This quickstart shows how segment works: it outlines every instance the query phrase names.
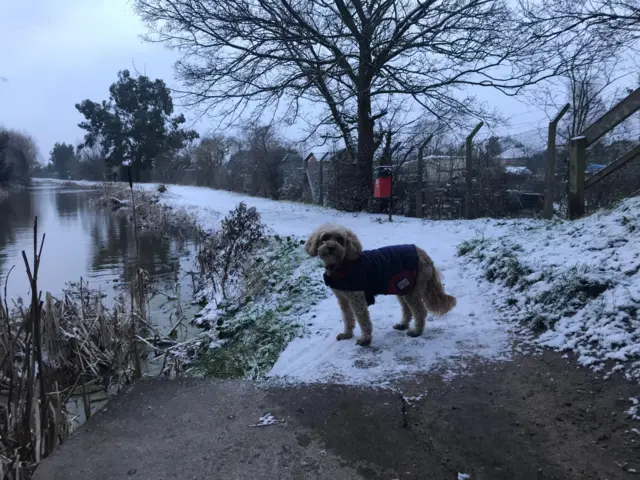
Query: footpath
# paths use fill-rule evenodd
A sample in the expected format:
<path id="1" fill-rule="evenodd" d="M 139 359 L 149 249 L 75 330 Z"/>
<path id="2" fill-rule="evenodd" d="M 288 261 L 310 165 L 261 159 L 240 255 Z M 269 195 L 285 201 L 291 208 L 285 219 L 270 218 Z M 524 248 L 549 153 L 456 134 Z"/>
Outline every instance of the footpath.
<path id="1" fill-rule="evenodd" d="M 468 374 L 446 382 L 436 372 L 420 376 L 403 386 L 404 397 L 396 391 L 331 385 L 315 385 L 280 387 L 266 383 L 193 379 L 139 381 L 108 404 L 37 468 L 34 480 L 183 479 L 422 479 L 524 480 L 531 479 L 640 479 L 640 436 L 637 422 L 625 415 L 629 397 L 638 394 L 638 385 L 619 379 L 602 380 L 555 353 L 548 352 L 540 356 L 517 356 L 511 362 L 471 364 Z"/>

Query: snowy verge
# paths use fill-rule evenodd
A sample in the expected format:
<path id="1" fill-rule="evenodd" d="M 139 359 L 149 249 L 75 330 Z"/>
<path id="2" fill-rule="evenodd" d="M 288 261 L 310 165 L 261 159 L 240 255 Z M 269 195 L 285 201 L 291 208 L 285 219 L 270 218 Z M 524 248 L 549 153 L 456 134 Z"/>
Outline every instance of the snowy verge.
<path id="1" fill-rule="evenodd" d="M 303 240 L 319 225 L 326 222 L 340 223 L 354 230 L 366 249 L 401 243 L 415 243 L 427 251 L 441 271 L 447 291 L 458 298 L 458 305 L 452 312 L 440 318 L 428 317 L 425 335 L 415 340 L 391 327 L 400 319 L 401 309 L 393 296 L 380 296 L 370 309 L 373 325 L 373 342 L 370 348 L 356 347 L 355 340 L 337 341 L 335 336 L 343 330 L 342 318 L 336 299 L 322 283 L 322 268 L 319 263 L 308 258 L 300 245 L 298 252 L 301 268 L 313 267 L 307 273 L 308 281 L 319 287 L 325 299 L 305 298 L 303 303 L 308 307 L 307 313 L 299 313 L 294 322 L 302 327 L 283 350 L 266 376 L 273 381 L 289 383 L 312 383 L 323 382 L 376 386 L 389 386 L 404 378 L 438 369 L 451 375 L 464 369 L 468 359 L 493 360 L 510 358 L 511 340 L 508 326 L 499 320 L 489 300 L 474 278 L 470 278 L 456 254 L 456 246 L 479 233 L 488 238 L 508 232 L 511 223 L 484 219 L 471 221 L 428 221 L 397 216 L 391 224 L 387 222 L 386 216 L 366 213 L 354 214 L 302 203 L 276 201 L 205 188 L 169 185 L 162 201 L 173 207 L 182 207 L 194 215 L 204 228 L 217 228 L 223 215 L 241 201 L 258 209 L 262 220 L 272 233 Z M 156 189 L 158 185 L 148 184 L 139 188 Z M 314 296 L 317 291 L 315 286 L 309 292 Z"/>
<path id="2" fill-rule="evenodd" d="M 542 332 L 538 339 L 540 345 L 563 351 L 574 351 L 580 364 L 608 375 L 620 370 L 627 379 L 640 380 L 640 322 L 637 317 L 640 306 L 640 198 L 631 198 L 610 210 L 604 210 L 582 220 L 570 222 L 558 221 L 552 222 L 528 221 L 512 225 L 510 234 L 491 239 L 480 236 L 460 244 L 458 254 L 480 267 L 480 279 L 503 317 L 517 321 L 537 332 Z M 469 273 L 478 275 L 476 268 L 470 268 Z"/>
<path id="3" fill-rule="evenodd" d="M 273 365 L 282 351 L 292 339 L 302 334 L 304 330 L 304 317 L 326 293 L 322 285 L 309 274 L 315 269 L 315 263 L 304 257 L 299 240 L 292 237 L 284 238 L 275 235 L 268 238 L 268 243 L 251 258 L 237 295 L 223 300 L 209 295 L 210 300 L 200 313 L 196 323 L 207 331 L 197 340 L 199 346 L 195 361 L 195 370 L 219 378 L 240 378 L 255 379 L 263 377 Z"/>

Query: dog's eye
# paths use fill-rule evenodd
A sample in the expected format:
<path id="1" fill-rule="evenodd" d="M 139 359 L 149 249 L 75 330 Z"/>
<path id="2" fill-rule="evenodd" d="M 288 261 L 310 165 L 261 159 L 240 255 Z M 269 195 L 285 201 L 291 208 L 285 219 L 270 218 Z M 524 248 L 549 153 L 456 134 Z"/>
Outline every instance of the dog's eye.
<path id="1" fill-rule="evenodd" d="M 345 241 L 343 237 L 338 236 L 336 237 L 335 238 L 336 242 L 343 246 L 344 246 Z"/>

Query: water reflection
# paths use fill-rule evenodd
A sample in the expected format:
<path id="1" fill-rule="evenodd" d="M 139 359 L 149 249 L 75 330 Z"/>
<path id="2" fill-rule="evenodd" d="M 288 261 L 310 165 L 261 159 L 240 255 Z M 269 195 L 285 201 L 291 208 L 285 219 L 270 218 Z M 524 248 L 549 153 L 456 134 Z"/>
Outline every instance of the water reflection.
<path id="1" fill-rule="evenodd" d="M 136 240 L 130 224 L 124 215 L 107 215 L 97 218 L 95 216 L 91 218 L 90 233 L 94 246 L 91 256 L 91 268 L 95 271 L 110 270 L 121 266 L 121 277 L 126 280 L 132 278 L 135 273 L 136 261 Z M 138 257 L 141 265 L 153 276 L 165 275 L 175 271 L 180 268 L 180 241 L 172 239 L 164 238 L 156 235 L 145 234 L 138 236 L 139 247 Z"/>
<path id="2" fill-rule="evenodd" d="M 59 192 L 54 196 L 56 211 L 61 221 L 69 221 L 71 222 L 75 221 L 80 213 L 84 213 L 87 205 L 83 196 L 84 191 L 72 190 L 66 191 L 64 190 Z"/>
<path id="3" fill-rule="evenodd" d="M 30 260 L 32 255 L 34 215 L 38 217 L 39 236 L 46 234 L 39 274 L 39 289 L 59 295 L 67 282 L 77 281 L 82 277 L 93 288 L 100 288 L 107 296 L 106 301 L 112 300 L 119 291 L 118 287 L 132 280 L 139 258 L 140 266 L 150 273 L 156 289 L 171 294 L 175 275 L 184 280 L 180 290 L 188 296 L 192 291 L 184 273 L 193 266 L 193 245 L 176 238 L 140 233 L 137 249 L 133 225 L 127 221 L 126 213 L 114 214 L 92 205 L 91 200 L 100 195 L 100 191 L 95 189 L 66 188 L 54 183 L 36 183 L 32 188 L 14 194 L 4 201 L 0 201 L 0 287 L 4 286 L 4 279 L 11 266 L 16 266 L 7 287 L 9 301 L 28 296 L 28 284 L 21 253 L 24 249 Z M 176 305 L 172 295 L 155 295 L 149 302 L 149 313 L 154 329 L 165 335 L 179 321 L 175 315 Z M 71 398 L 67 405 L 68 410 L 77 417 L 72 423 L 73 427 L 84 422 L 84 412 L 80 398 Z M 149 356 L 143 364 L 143 372 L 147 375 L 159 375 L 162 367 L 162 357 Z M 177 331 L 176 341 L 183 342 L 199 332 L 186 322 Z M 92 396 L 92 411 L 105 404 L 109 396 L 101 392 Z M 199 307 L 189 304 L 190 297 L 181 300 L 184 315 L 188 318 L 196 312 Z"/>
<path id="4" fill-rule="evenodd" d="M 136 241 L 132 226 L 124 215 L 109 214 L 91 204 L 91 200 L 101 193 L 95 189 L 64 188 L 58 184 L 39 183 L 30 189 L 16 193 L 0 203 L 0 285 L 4 285 L 4 277 L 13 264 L 17 266 L 8 283 L 8 297 L 13 298 L 28 295 L 28 285 L 21 253 L 24 248 L 31 260 L 32 231 L 34 216 L 38 216 L 39 232 L 46 234 L 40 270 L 40 289 L 60 294 L 66 282 L 77 281 L 82 277 L 87 280 L 92 288 L 99 288 L 110 296 L 115 293 L 114 286 L 130 280 L 134 274 L 136 266 Z M 139 264 L 153 276 L 159 276 L 178 271 L 182 264 L 190 264 L 190 248 L 179 240 L 150 234 L 139 234 Z"/>
<path id="5" fill-rule="evenodd" d="M 15 232 L 19 229 L 29 228 L 33 224 L 34 208 L 32 200 L 32 193 L 28 191 L 21 191 L 15 193 L 5 200 L 0 199 L 0 256 L 4 251 L 3 247 L 8 244 L 15 243 L 16 239 Z"/>

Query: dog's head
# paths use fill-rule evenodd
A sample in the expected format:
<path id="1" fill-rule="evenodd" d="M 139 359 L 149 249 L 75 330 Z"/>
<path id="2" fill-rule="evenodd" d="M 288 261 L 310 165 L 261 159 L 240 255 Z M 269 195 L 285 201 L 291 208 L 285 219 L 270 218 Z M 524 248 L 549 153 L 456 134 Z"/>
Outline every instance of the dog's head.
<path id="1" fill-rule="evenodd" d="M 339 265 L 346 260 L 356 260 L 360 255 L 362 251 L 362 246 L 356 235 L 350 230 L 340 225 L 330 224 L 324 224 L 314 231 L 305 243 L 305 250 L 310 256 L 314 257 L 318 256 L 324 263 L 325 267 L 330 269 Z"/>

